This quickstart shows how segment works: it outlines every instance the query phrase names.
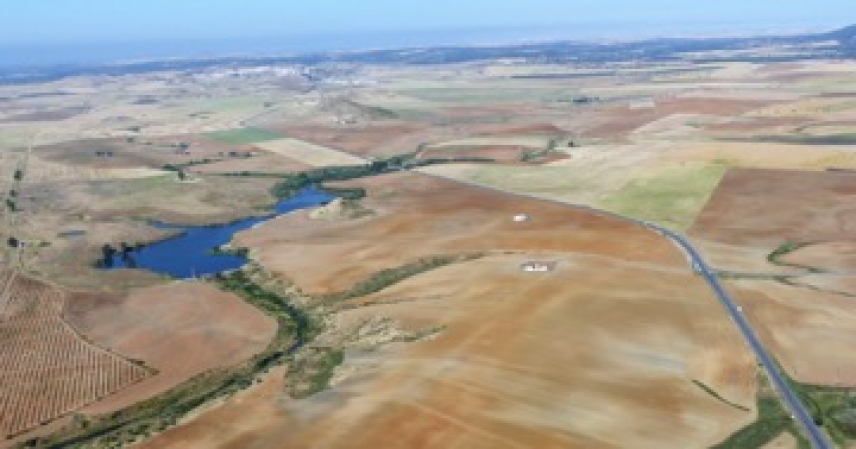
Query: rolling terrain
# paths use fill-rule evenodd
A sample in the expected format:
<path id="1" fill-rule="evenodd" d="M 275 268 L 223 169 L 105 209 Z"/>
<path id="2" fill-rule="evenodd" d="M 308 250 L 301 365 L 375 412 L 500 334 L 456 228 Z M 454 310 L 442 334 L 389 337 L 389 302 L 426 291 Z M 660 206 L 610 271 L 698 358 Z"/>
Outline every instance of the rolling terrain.
<path id="1" fill-rule="evenodd" d="M 731 320 L 679 249 L 648 228 L 588 209 L 592 207 L 688 233 L 785 376 L 837 444 L 847 448 L 856 366 L 847 357 L 856 323 L 853 234 L 856 109 L 850 30 L 804 37 L 645 42 L 604 47 L 569 44 L 348 54 L 298 67 L 288 60 L 200 61 L 167 69 L 157 63 L 68 72 L 41 82 L 0 85 L 0 179 L 8 181 L 32 144 L 26 179 L 11 198 L 20 227 L 0 232 L 26 240 L 15 275 L 4 269 L 0 310 L 0 431 L 13 444 L 132 444 L 142 448 L 425 447 L 800 447 L 804 445 Z M 181 231 L 150 223 L 213 224 L 268 214 L 272 203 L 313 182 L 341 197 L 324 206 L 280 216 L 237 234 L 226 250 L 249 257 L 246 269 L 206 279 L 173 280 L 145 270 L 100 270 L 96 265 L 106 243 L 116 248 L 161 240 Z M 641 48 L 649 57 L 627 59 Z"/>

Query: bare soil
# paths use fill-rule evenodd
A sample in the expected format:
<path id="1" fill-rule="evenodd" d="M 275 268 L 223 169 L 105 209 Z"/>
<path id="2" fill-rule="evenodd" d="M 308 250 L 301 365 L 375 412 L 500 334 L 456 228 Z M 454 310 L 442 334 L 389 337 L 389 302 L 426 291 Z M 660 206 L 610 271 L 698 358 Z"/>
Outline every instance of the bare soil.
<path id="1" fill-rule="evenodd" d="M 824 242 L 810 245 L 799 249 L 782 257 L 781 260 L 787 263 L 817 268 L 826 271 L 856 273 L 856 242 L 850 241 L 836 241 L 832 242 Z"/>
<path id="2" fill-rule="evenodd" d="M 572 254 L 535 254 L 497 256 L 443 268 L 411 279 L 353 304 L 337 318 L 344 326 L 386 316 L 408 329 L 443 328 L 439 334 L 422 342 L 351 350 L 332 390 L 306 400 L 296 401 L 282 397 L 282 383 L 274 378 L 212 410 L 149 441 L 143 448 L 305 448 L 507 448 L 558 447 L 708 447 L 754 419 L 755 414 L 724 404 L 692 383 L 696 379 L 735 403 L 754 406 L 755 365 L 704 284 L 683 269 L 666 268 L 646 260 Z M 532 258 L 559 262 L 555 272 L 542 274 L 523 273 L 518 266 Z M 663 241 L 648 248 L 669 245 Z"/>
<path id="3" fill-rule="evenodd" d="M 415 173 L 398 173 L 347 183 L 365 188 L 369 191 L 365 206 L 377 214 L 352 221 L 315 221 L 304 211 L 280 217 L 258 227 L 235 235 L 235 245 L 250 249 L 254 258 L 268 269 L 293 281 L 309 293 L 330 293 L 345 290 L 374 273 L 435 255 L 511 251 L 566 251 L 587 252 L 680 266 L 684 260 L 668 246 L 659 245 L 660 238 L 641 227 L 585 212 L 571 209 L 563 205 L 516 197 Z M 513 216 L 526 213 L 533 218 L 530 222 L 514 223 Z M 360 264 L 330 264 L 329 260 L 356 260 Z"/>
<path id="4" fill-rule="evenodd" d="M 264 349 L 275 333 L 277 326 L 275 321 L 234 295 L 220 291 L 210 285 L 191 282 L 179 282 L 137 290 L 126 296 L 79 294 L 69 303 L 68 319 L 88 338 L 102 346 L 144 362 L 158 371 L 157 375 L 85 409 L 86 413 L 96 414 L 109 413 L 160 393 L 191 378 L 197 374 L 218 368 L 232 366 L 245 360 Z"/>
<path id="5" fill-rule="evenodd" d="M 763 246 L 773 250 L 784 242 L 797 242 L 838 241 L 852 240 L 856 235 L 856 177 L 851 173 L 783 170 L 747 169 L 732 169 L 726 175 L 690 231 L 694 236 L 715 241 L 748 246 Z"/>
<path id="6" fill-rule="evenodd" d="M 393 154 L 414 151 L 418 142 L 414 143 L 407 138 L 418 133 L 424 126 L 409 124 L 401 124 L 399 125 L 373 125 L 354 127 L 338 127 L 318 125 L 286 126 L 271 128 L 284 134 L 322 145 L 362 155 Z"/>

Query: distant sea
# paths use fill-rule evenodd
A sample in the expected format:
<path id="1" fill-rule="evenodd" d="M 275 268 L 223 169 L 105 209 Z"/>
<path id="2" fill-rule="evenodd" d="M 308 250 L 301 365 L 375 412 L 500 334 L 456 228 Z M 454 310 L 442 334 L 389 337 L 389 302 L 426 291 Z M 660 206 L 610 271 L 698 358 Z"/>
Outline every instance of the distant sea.
<path id="1" fill-rule="evenodd" d="M 0 44 L 0 69 L 29 68 L 66 65 L 91 65 L 174 58 L 179 59 L 234 56 L 278 56 L 324 52 L 440 46 L 449 45 L 488 45 L 565 40 L 633 40 L 666 37 L 744 36 L 781 33 L 788 34 L 831 30 L 837 27 L 831 24 L 787 24 L 763 27 L 732 24 L 688 27 L 684 25 L 659 25 L 655 26 L 604 24 L 533 26 L 521 27 L 500 27 L 368 32 L 349 34 L 326 34 L 245 39 L 169 39 L 140 42 L 101 43 L 21 44 Z"/>

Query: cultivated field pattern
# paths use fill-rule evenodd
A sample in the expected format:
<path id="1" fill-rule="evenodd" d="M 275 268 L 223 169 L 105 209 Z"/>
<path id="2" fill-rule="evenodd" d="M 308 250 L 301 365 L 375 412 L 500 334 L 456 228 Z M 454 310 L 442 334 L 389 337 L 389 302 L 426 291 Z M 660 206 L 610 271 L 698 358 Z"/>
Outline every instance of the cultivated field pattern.
<path id="1" fill-rule="evenodd" d="M 100 399 L 109 394 L 141 380 L 151 374 L 149 370 L 85 341 L 62 317 L 67 296 L 57 288 L 6 272 L 0 273 L 0 286 L 4 286 L 0 300 L 0 438 L 13 436 L 26 430 L 46 423 Z"/>

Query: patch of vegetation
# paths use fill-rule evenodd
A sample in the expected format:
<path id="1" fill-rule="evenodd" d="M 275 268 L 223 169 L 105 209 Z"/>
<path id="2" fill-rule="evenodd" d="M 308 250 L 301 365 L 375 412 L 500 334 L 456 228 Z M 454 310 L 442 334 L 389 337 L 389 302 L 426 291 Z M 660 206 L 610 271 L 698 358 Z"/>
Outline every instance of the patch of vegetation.
<path id="1" fill-rule="evenodd" d="M 281 139 L 285 136 L 267 130 L 256 128 L 241 128 L 232 130 L 218 131 L 207 134 L 208 138 L 221 142 L 234 145 L 246 145 L 268 141 Z"/>
<path id="2" fill-rule="evenodd" d="M 767 260 L 771 263 L 776 264 L 782 264 L 780 258 L 786 255 L 796 251 L 806 246 L 806 243 L 792 242 L 788 241 L 783 243 L 767 256 Z"/>
<path id="3" fill-rule="evenodd" d="M 824 270 L 814 267 L 790 263 L 782 260 L 782 258 L 801 249 L 812 245 L 814 243 L 804 242 L 794 242 L 788 241 L 783 243 L 767 256 L 767 260 L 772 264 L 785 267 L 790 267 L 804 269 L 814 273 L 822 273 Z"/>
<path id="4" fill-rule="evenodd" d="M 323 192 L 333 196 L 339 197 L 348 201 L 357 201 L 366 197 L 367 193 L 364 188 L 356 187 L 351 188 L 337 187 L 333 187 L 321 185 L 319 188 Z"/>
<path id="5" fill-rule="evenodd" d="M 210 164 L 212 163 L 221 161 L 223 159 L 216 159 L 204 158 L 206 159 L 192 160 L 187 162 L 174 164 L 166 164 L 161 167 L 163 170 L 168 171 L 180 172 L 187 168 L 195 166 Z"/>
<path id="6" fill-rule="evenodd" d="M 856 439 L 856 390 L 849 388 L 803 384 L 792 379 L 785 371 L 780 369 L 792 389 L 806 407 L 816 425 L 821 426 L 836 444 L 846 446 Z M 760 447 L 784 432 L 789 432 L 797 438 L 799 448 L 810 448 L 808 441 L 804 439 L 796 423 L 782 406 L 775 392 L 764 376 L 760 376 L 758 395 L 758 421 L 742 429 L 714 448 L 719 449 L 746 449 Z"/>
<path id="7" fill-rule="evenodd" d="M 707 385 L 702 382 L 698 380 L 692 380 L 693 383 L 704 391 L 718 400 L 734 408 L 744 411 L 750 411 L 750 409 L 741 405 L 732 402 L 728 400 L 723 397 L 717 392 Z"/>
<path id="8" fill-rule="evenodd" d="M 480 158 L 438 158 L 415 160 L 416 153 L 409 153 L 378 160 L 364 165 L 334 166 L 313 169 L 296 173 L 281 175 L 282 180 L 275 185 L 271 190 L 272 195 L 281 199 L 291 197 L 297 192 L 309 186 L 320 185 L 324 182 L 350 180 L 373 176 L 423 166 L 461 162 L 492 162 L 492 160 Z M 365 196 L 365 191 L 361 189 L 346 189 L 321 186 L 322 190 L 335 195 L 340 195 L 347 199 L 360 199 Z"/>
<path id="9" fill-rule="evenodd" d="M 776 143 L 800 145 L 827 145 L 831 146 L 840 145 L 856 145 L 856 133 L 841 133 L 843 134 L 821 135 L 817 136 L 807 135 L 764 136 L 759 136 L 747 138 L 729 138 L 720 140 L 747 142 Z"/>
<path id="10" fill-rule="evenodd" d="M 520 162 L 532 162 L 545 157 L 554 152 L 555 152 L 558 144 L 558 139 L 551 139 L 548 143 L 545 148 L 537 150 L 528 151 L 523 153 L 520 157 Z"/>
<path id="11" fill-rule="evenodd" d="M 390 120 L 399 118 L 397 113 L 393 110 L 377 106 L 368 105 L 349 100 L 343 102 L 344 105 L 352 108 L 359 112 L 362 115 L 372 120 Z"/>
<path id="12" fill-rule="evenodd" d="M 290 396 L 297 399 L 307 398 L 327 388 L 336 368 L 344 362 L 344 354 L 342 350 L 337 348 L 317 347 L 319 348 L 309 348 L 299 353 L 289 365 L 287 389 Z"/>
<path id="13" fill-rule="evenodd" d="M 749 273 L 718 270 L 714 270 L 717 277 L 722 280 L 768 280 L 780 282 L 787 281 L 790 276 L 773 273 Z"/>
<path id="14" fill-rule="evenodd" d="M 856 414 L 856 393 L 853 389 L 838 387 L 813 385 L 800 383 L 785 374 L 790 387 L 799 397 L 810 413 L 816 425 L 821 426 L 838 445 L 845 446 L 856 438 L 856 428 L 852 419 Z"/>
<path id="15" fill-rule="evenodd" d="M 678 230 L 684 230 L 691 225 L 721 180 L 727 169 L 726 165 L 706 164 L 660 172 L 657 176 L 631 181 L 617 192 L 603 200 L 600 205 L 610 211 L 640 219 L 643 219 Z"/>
<path id="16" fill-rule="evenodd" d="M 339 302 L 364 296 L 381 291 L 390 286 L 417 275 L 439 268 L 457 263 L 474 260 L 485 256 L 479 253 L 451 256 L 437 256 L 419 259 L 419 260 L 402 266 L 381 271 L 356 284 L 351 290 L 322 296 L 320 299 L 326 302 Z"/>
<path id="17" fill-rule="evenodd" d="M 333 166 L 320 168 L 284 175 L 282 180 L 271 189 L 271 193 L 278 198 L 287 198 L 292 196 L 298 191 L 309 186 L 320 184 L 327 181 L 339 181 L 355 179 L 371 176 L 398 170 L 415 157 L 415 152 L 402 155 L 394 156 L 386 159 L 374 161 L 368 164 L 351 166 Z"/>
<path id="18" fill-rule="evenodd" d="M 810 445 L 801 434 L 795 422 L 790 418 L 789 414 L 782 406 L 780 401 L 764 375 L 759 375 L 759 383 L 757 401 L 758 418 L 755 422 L 733 434 L 724 441 L 712 447 L 712 449 L 758 449 L 784 433 L 790 433 L 796 437 L 799 449 L 810 449 Z"/>

